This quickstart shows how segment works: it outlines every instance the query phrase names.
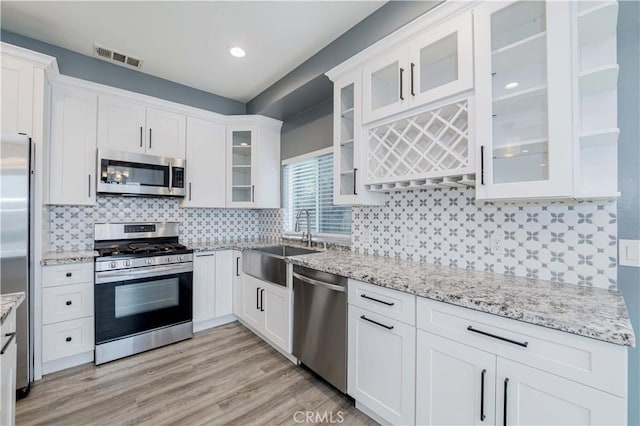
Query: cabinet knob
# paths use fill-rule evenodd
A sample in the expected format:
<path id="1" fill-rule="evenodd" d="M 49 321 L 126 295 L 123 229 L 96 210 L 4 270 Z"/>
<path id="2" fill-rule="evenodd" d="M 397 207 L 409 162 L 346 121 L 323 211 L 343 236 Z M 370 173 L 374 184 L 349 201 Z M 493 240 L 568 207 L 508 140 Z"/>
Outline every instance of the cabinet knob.
<path id="1" fill-rule="evenodd" d="M 66 342 L 71 342 L 72 341 L 72 337 L 66 337 Z"/>
<path id="2" fill-rule="evenodd" d="M 72 273 L 71 272 L 67 272 L 66 275 L 66 277 L 71 277 L 72 275 Z"/>
<path id="3" fill-rule="evenodd" d="M 68 300 L 66 302 L 67 307 L 68 306 L 72 305 L 72 301 Z"/>

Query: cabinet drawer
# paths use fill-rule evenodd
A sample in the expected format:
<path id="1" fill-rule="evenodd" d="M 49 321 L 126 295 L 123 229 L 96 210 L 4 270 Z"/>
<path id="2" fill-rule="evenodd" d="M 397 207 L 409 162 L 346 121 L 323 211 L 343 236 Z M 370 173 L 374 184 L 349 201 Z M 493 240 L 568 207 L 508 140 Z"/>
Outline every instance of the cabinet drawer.
<path id="1" fill-rule="evenodd" d="M 43 326 L 43 362 L 47 362 L 93 350 L 94 348 L 94 321 L 93 317 L 67 321 Z"/>
<path id="2" fill-rule="evenodd" d="M 43 289 L 43 324 L 49 324 L 92 316 L 94 311 L 94 298 L 93 294 L 94 287 L 94 283 L 86 283 L 52 287 Z"/>
<path id="3" fill-rule="evenodd" d="M 569 379 L 622 396 L 626 396 L 627 356 L 625 347 L 587 338 L 518 321 L 418 297 L 416 315 L 418 328 L 486 351 Z"/>
<path id="4" fill-rule="evenodd" d="M 69 284 L 76 284 L 85 282 L 89 282 L 93 283 L 94 279 L 93 275 L 94 269 L 94 263 L 82 263 L 80 264 L 71 264 L 65 265 L 45 266 L 43 269 L 43 287 L 50 287 Z"/>
<path id="5" fill-rule="evenodd" d="M 350 304 L 374 311 L 375 313 L 389 317 L 411 325 L 415 325 L 415 301 L 416 297 L 414 295 L 361 282 L 349 279 L 348 300 Z"/>

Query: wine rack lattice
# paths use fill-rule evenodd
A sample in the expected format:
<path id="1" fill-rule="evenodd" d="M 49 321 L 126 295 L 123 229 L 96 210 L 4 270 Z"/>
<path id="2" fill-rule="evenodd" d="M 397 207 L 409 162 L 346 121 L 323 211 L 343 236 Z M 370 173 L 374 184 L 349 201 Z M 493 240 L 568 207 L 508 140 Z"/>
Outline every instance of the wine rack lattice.
<path id="1" fill-rule="evenodd" d="M 463 100 L 376 127 L 368 130 L 368 181 L 373 183 L 398 181 L 404 178 L 447 176 L 466 172 L 469 164 L 468 100 Z"/>

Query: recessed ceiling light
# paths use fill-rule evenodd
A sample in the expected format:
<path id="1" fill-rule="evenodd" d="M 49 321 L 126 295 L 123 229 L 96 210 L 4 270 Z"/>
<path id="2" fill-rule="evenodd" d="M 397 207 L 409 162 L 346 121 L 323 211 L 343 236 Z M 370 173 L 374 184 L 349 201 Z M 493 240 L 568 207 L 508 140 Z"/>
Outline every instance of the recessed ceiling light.
<path id="1" fill-rule="evenodd" d="M 515 88 L 519 86 L 519 83 L 517 82 L 511 82 L 505 85 L 505 89 L 510 90 Z"/>
<path id="2" fill-rule="evenodd" d="M 232 46 L 228 48 L 229 52 L 232 56 L 240 58 L 245 56 L 246 54 L 245 50 L 240 47 L 236 46 Z"/>
<path id="3" fill-rule="evenodd" d="M 527 153 L 530 151 L 527 149 L 523 149 L 522 151 L 523 153 Z"/>

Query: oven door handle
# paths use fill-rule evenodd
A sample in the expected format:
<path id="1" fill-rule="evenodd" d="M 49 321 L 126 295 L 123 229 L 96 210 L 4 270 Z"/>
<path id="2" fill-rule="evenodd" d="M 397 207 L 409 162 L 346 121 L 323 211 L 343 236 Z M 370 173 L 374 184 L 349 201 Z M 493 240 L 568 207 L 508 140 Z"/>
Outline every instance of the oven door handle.
<path id="1" fill-rule="evenodd" d="M 193 267 L 192 263 L 185 263 L 183 264 L 164 266 L 160 266 L 149 268 L 142 268 L 123 270 L 96 272 L 95 277 L 95 284 L 102 284 L 145 278 L 182 273 L 193 272 Z"/>

